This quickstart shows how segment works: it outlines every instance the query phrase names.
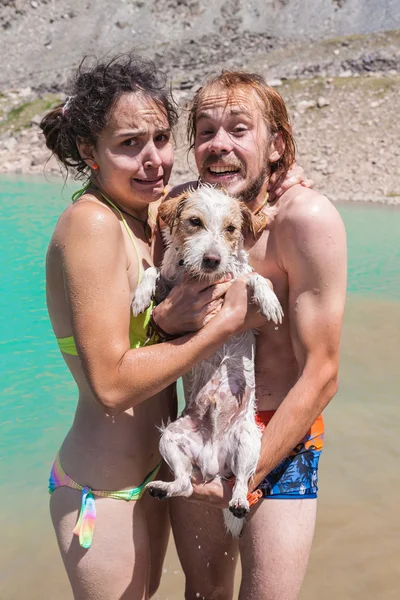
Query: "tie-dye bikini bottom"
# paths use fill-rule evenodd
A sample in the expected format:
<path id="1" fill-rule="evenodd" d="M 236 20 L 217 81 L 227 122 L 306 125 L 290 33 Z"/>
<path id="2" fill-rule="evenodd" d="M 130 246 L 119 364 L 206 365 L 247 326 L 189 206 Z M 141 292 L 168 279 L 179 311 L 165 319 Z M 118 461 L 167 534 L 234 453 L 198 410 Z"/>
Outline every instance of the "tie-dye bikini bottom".
<path id="1" fill-rule="evenodd" d="M 94 496 L 108 498 L 118 499 L 127 501 L 138 500 L 142 497 L 147 484 L 154 479 L 162 463 L 159 463 L 149 474 L 139 487 L 117 491 L 109 491 L 93 490 L 87 486 L 82 486 L 74 481 L 67 475 L 62 466 L 58 453 L 51 470 L 49 481 L 49 493 L 60 487 L 64 486 L 81 491 L 81 507 L 77 523 L 73 531 L 78 536 L 81 547 L 88 549 L 92 543 L 96 517 L 96 510 Z"/>

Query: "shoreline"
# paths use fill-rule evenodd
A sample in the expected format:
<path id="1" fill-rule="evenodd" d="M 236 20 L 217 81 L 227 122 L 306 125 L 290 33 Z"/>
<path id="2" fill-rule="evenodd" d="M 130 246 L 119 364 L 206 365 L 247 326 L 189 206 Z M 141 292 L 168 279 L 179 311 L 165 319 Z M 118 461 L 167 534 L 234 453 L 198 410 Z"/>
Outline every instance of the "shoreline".
<path id="1" fill-rule="evenodd" d="M 27 172 L 15 171 L 2 171 L 0 165 L 0 185 L 3 180 L 27 181 L 26 180 L 38 181 L 45 178 L 49 184 L 54 185 L 60 182 L 64 185 L 73 185 L 79 187 L 80 183 L 71 176 L 65 179 L 56 162 L 56 169 L 48 171 L 44 170 L 26 171 Z M 366 206 L 381 206 L 393 208 L 400 207 L 400 196 L 390 197 L 380 197 L 375 196 L 349 199 L 339 196 L 325 194 L 332 203 L 340 205 L 347 205 L 360 204 Z M 189 173 L 187 178 L 179 178 L 181 180 L 173 181 L 172 186 L 178 185 L 187 181 L 192 178 Z M 317 190 L 316 186 L 313 187 Z"/>

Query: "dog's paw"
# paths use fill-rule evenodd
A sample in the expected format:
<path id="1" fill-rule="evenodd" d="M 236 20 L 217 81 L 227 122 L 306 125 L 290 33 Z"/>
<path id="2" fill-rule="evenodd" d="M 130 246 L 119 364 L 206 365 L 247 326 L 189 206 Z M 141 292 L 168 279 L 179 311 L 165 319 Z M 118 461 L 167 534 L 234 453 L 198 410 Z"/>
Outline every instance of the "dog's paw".
<path id="1" fill-rule="evenodd" d="M 159 270 L 155 267 L 151 267 L 144 272 L 141 282 L 136 288 L 132 304 L 131 306 L 134 316 L 144 312 L 150 305 L 156 291 L 157 284 L 159 277 Z"/>
<path id="2" fill-rule="evenodd" d="M 276 324 L 281 324 L 283 317 L 283 311 L 279 301 L 276 295 L 268 283 L 263 277 L 256 273 L 248 277 L 248 284 L 253 291 L 253 302 L 259 306 L 261 314 L 269 320 L 274 322 Z"/>
<path id="3" fill-rule="evenodd" d="M 232 499 L 229 504 L 229 509 L 232 514 L 237 518 L 241 519 L 245 517 L 249 512 L 250 511 L 250 507 L 249 503 L 246 498 L 242 500 L 236 499 Z"/>
<path id="4" fill-rule="evenodd" d="M 146 489 L 149 494 L 153 497 L 162 500 L 167 499 L 169 495 L 168 496 L 168 491 L 165 487 L 165 483 L 160 481 L 154 481 L 146 485 Z"/>
<path id="5" fill-rule="evenodd" d="M 137 301 L 136 302 L 136 298 L 132 303 L 131 307 L 133 315 L 136 317 L 140 314 L 144 312 L 150 305 L 150 303 Z"/>
<path id="6" fill-rule="evenodd" d="M 280 303 L 275 293 L 269 287 L 263 290 L 263 294 L 256 299 L 259 305 L 261 314 L 269 320 L 273 321 L 276 324 L 281 324 L 284 314 Z"/>
<path id="7" fill-rule="evenodd" d="M 136 291 L 131 306 L 132 312 L 135 317 L 142 313 L 150 306 L 151 302 L 152 296 L 147 293 L 146 294 L 146 290 L 140 288 L 140 285 Z"/>

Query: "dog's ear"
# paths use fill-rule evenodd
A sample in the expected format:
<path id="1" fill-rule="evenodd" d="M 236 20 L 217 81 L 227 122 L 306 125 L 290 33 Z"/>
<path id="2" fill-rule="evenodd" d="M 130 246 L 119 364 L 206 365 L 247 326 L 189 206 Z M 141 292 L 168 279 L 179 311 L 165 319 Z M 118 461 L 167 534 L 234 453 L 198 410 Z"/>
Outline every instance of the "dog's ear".
<path id="1" fill-rule="evenodd" d="M 243 223 L 242 229 L 245 230 L 250 230 L 254 237 L 255 238 L 256 237 L 257 229 L 256 220 L 253 214 L 248 207 L 244 203 L 240 203 L 242 215 Z"/>
<path id="2" fill-rule="evenodd" d="M 175 197 L 170 198 L 162 202 L 159 208 L 158 213 L 159 217 L 170 228 L 170 232 L 172 233 L 176 220 L 178 219 L 184 207 L 184 205 L 188 197 L 188 192 L 185 192 Z"/>

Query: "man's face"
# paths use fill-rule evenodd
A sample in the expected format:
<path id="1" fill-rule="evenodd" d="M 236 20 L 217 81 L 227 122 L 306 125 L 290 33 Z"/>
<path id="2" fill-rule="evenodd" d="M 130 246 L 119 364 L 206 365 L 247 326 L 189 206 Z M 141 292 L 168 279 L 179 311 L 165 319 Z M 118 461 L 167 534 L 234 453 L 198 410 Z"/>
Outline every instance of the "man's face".
<path id="1" fill-rule="evenodd" d="M 238 88 L 229 97 L 226 90 L 217 88 L 206 96 L 199 106 L 196 116 L 195 158 L 200 177 L 203 182 L 222 185 L 230 194 L 246 202 L 254 201 L 260 196 L 264 197 L 268 182 L 269 170 L 269 158 L 271 137 L 261 111 L 259 102 L 253 91 L 248 92 Z"/>

